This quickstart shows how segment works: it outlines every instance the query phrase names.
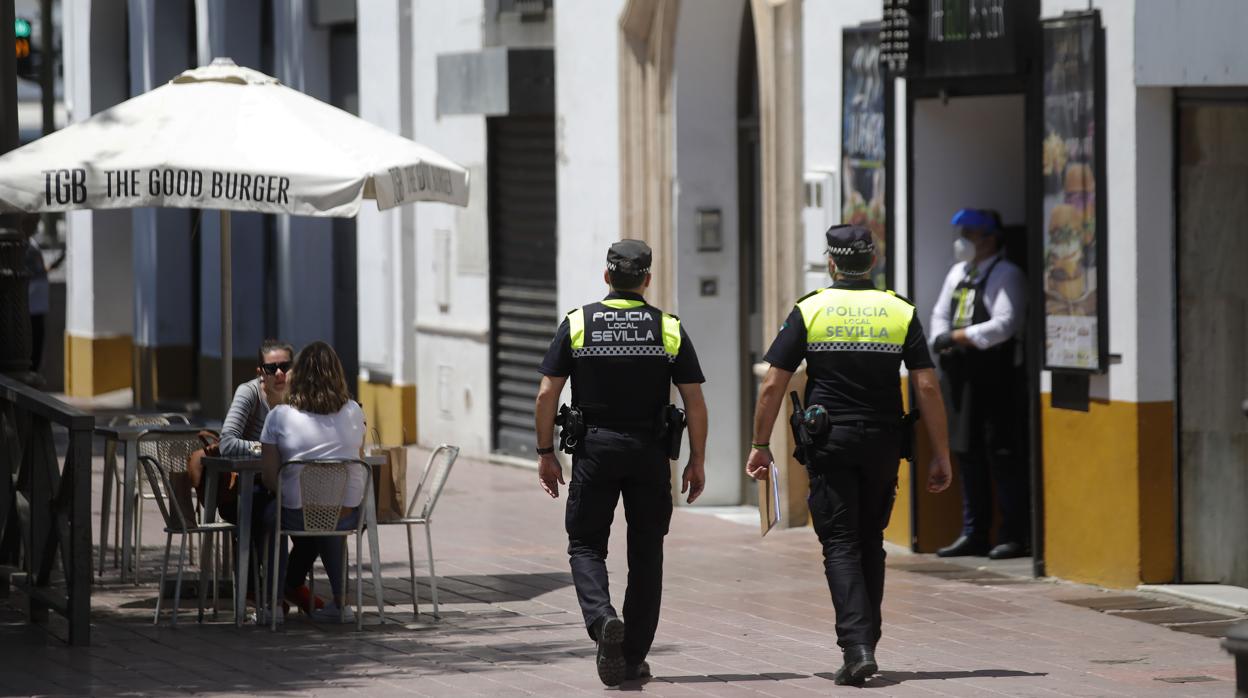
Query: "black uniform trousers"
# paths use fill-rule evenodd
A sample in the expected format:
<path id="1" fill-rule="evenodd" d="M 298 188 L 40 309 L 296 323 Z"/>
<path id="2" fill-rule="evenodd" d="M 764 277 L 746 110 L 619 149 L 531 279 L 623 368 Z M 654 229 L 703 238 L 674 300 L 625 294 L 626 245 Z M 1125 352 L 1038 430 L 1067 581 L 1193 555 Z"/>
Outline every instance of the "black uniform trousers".
<path id="1" fill-rule="evenodd" d="M 950 420 L 950 446 L 957 460 L 963 497 L 963 524 L 961 533 L 978 545 L 988 545 L 994 521 L 994 488 L 1002 516 L 1002 526 L 996 542 L 1030 543 L 1030 477 L 1026 453 L 1027 435 L 1025 393 L 1020 388 L 1024 383 L 1021 373 L 1012 363 L 1013 348 L 1004 350 L 996 349 L 969 355 L 964 353 L 942 357 L 942 389 Z"/>
<path id="2" fill-rule="evenodd" d="M 823 547 L 825 572 L 835 609 L 838 644 L 843 648 L 855 645 L 875 646 L 881 636 L 881 606 L 884 592 L 885 558 L 883 531 L 888 524 L 896 494 L 900 432 L 898 427 L 866 423 L 832 426 L 826 442 L 817 448 L 812 463 L 806 464 L 810 480 L 809 508 L 814 529 Z"/>
<path id="3" fill-rule="evenodd" d="M 1002 515 L 1002 525 L 997 539 L 998 543 L 1013 542 L 1030 545 L 1029 476 L 1025 460 L 1013 445 L 993 445 L 990 439 L 974 441 L 969 450 L 955 452 L 960 473 L 963 497 L 963 521 L 962 534 L 978 544 L 988 544 L 994 518 L 994 488 Z"/>
<path id="4" fill-rule="evenodd" d="M 568 535 L 571 570 L 584 620 L 593 640 L 593 625 L 604 616 L 618 616 L 610 600 L 606 562 L 610 530 L 618 500 L 622 494 L 627 525 L 628 576 L 623 611 L 625 625 L 624 660 L 633 665 L 645 659 L 656 632 L 660 612 L 662 585 L 663 541 L 669 527 L 673 507 L 668 456 L 658 441 L 650 434 L 632 434 L 591 426 L 573 457 L 572 479 L 569 485 L 565 524 Z"/>

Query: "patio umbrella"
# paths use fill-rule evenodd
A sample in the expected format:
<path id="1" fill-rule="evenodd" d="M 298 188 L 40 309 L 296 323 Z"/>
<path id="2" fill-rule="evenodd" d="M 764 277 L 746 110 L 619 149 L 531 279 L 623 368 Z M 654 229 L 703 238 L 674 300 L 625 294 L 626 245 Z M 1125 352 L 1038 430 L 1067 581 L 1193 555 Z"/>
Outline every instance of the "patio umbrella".
<path id="1" fill-rule="evenodd" d="M 218 57 L 211 65 L 183 72 L 168 83 L 0 157 L 0 211 L 37 213 L 74 210 L 158 207 L 221 210 L 223 388 L 227 406 L 231 395 L 232 327 L 229 211 L 325 217 L 354 217 L 365 199 L 373 199 L 381 210 L 416 201 L 436 201 L 465 206 L 469 197 L 467 170 L 431 150 L 279 83 L 275 78 Z"/>

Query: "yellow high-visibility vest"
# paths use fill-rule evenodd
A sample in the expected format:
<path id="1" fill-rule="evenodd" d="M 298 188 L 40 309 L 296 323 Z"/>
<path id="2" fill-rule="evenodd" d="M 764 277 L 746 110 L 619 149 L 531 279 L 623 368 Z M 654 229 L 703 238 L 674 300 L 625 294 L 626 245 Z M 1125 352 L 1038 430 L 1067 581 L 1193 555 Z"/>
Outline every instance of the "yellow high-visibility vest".
<path id="1" fill-rule="evenodd" d="M 914 307 L 891 291 L 862 289 L 824 288 L 805 297 L 797 303 L 805 325 L 808 352 L 846 351 L 890 353 L 897 354 L 902 353 L 907 333 L 915 311 Z"/>

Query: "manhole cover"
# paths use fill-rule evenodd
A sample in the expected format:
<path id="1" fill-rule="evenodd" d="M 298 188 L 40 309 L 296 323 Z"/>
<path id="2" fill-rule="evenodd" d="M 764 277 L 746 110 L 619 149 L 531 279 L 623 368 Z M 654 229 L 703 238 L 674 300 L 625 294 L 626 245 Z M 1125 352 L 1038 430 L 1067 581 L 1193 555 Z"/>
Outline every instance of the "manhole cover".
<path id="1" fill-rule="evenodd" d="M 1224 638 L 1229 630 L 1243 619 L 1235 619 L 1233 620 L 1219 621 L 1174 625 L 1168 627 L 1173 630 L 1214 638 Z"/>
<path id="2" fill-rule="evenodd" d="M 1179 607 L 1175 608 L 1148 610 L 1124 610 L 1114 614 L 1121 617 L 1156 624 L 1191 623 L 1231 620 L 1232 617 L 1221 614 L 1190 608 Z"/>
<path id="3" fill-rule="evenodd" d="M 1061 600 L 1064 603 L 1099 611 L 1114 610 L 1142 610 L 1162 608 L 1172 605 L 1167 603 L 1143 597 L 1128 595 L 1105 595 L 1090 598 Z"/>

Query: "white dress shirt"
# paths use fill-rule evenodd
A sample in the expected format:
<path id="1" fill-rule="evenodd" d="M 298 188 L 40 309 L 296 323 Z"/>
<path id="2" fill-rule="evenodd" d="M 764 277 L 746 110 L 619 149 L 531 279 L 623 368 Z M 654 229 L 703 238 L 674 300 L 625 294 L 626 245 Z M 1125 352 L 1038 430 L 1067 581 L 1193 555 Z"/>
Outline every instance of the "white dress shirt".
<path id="1" fill-rule="evenodd" d="M 1024 329 L 1024 320 L 1026 305 L 1026 287 L 1024 274 L 1016 265 L 1003 258 L 1003 252 L 979 262 L 972 282 L 978 284 L 985 270 L 992 266 L 991 272 L 984 286 L 983 300 L 991 319 L 964 328 L 968 338 L 975 347 L 982 350 L 998 345 L 1013 337 L 1021 337 Z M 929 336 L 932 340 L 951 329 L 951 307 L 954 290 L 966 277 L 967 263 L 960 262 L 953 265 L 947 275 L 932 313 Z"/>

